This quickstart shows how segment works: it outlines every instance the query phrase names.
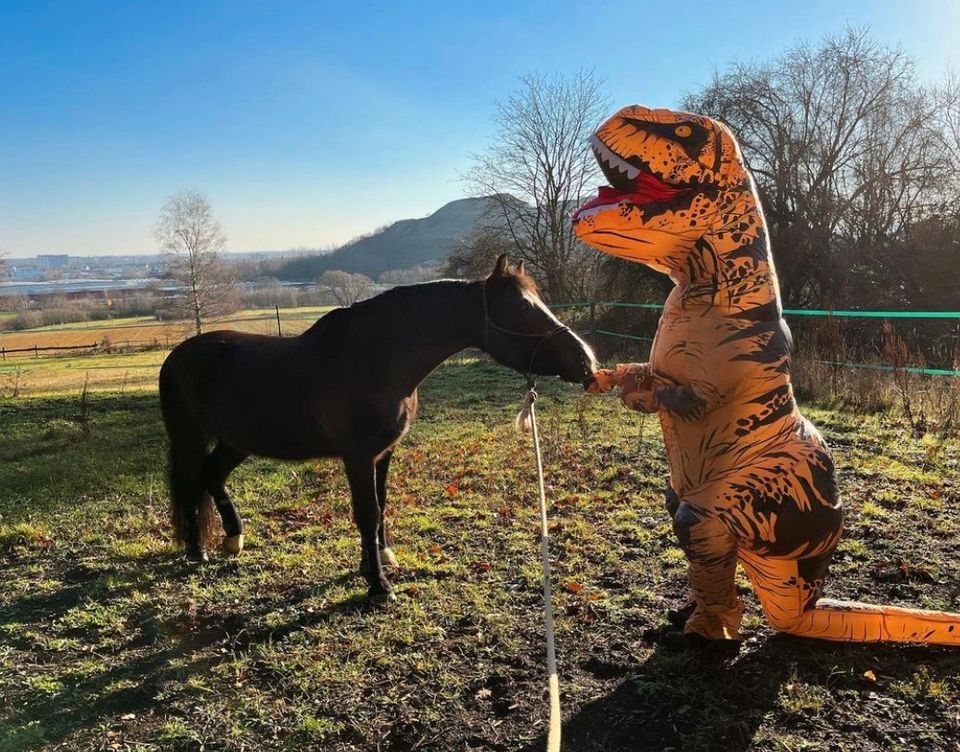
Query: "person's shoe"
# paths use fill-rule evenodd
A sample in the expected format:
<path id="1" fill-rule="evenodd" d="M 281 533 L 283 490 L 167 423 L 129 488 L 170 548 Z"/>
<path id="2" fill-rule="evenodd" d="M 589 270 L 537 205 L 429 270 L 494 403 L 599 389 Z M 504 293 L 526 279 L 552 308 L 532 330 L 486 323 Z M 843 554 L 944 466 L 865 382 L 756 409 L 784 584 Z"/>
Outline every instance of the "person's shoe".
<path id="1" fill-rule="evenodd" d="M 670 609 L 667 613 L 667 619 L 670 625 L 679 631 L 682 631 L 687 621 L 693 613 L 696 607 L 696 603 L 692 601 L 678 609 Z"/>
<path id="2" fill-rule="evenodd" d="M 723 639 L 711 639 L 695 633 L 686 633 L 678 631 L 667 631 L 662 636 L 660 643 L 665 649 L 671 652 L 693 652 L 725 658 L 734 657 L 738 654 L 741 646 L 741 640 Z"/>

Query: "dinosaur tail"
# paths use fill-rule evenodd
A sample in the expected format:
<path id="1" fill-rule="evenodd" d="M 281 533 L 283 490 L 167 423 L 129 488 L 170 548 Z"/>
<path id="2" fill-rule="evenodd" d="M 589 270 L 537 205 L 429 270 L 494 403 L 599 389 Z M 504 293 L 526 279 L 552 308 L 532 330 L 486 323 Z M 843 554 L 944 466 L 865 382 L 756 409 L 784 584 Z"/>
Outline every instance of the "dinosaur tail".
<path id="1" fill-rule="evenodd" d="M 837 641 L 911 643 L 960 646 L 960 614 L 919 609 L 820 599 L 819 594 L 827 556 L 820 560 L 776 560 L 741 554 L 741 561 L 748 573 L 770 626 L 776 630 L 804 637 Z"/>
<path id="2" fill-rule="evenodd" d="M 817 602 L 816 606 L 793 618 L 783 619 L 773 615 L 764 603 L 764 609 L 771 624 L 775 629 L 804 637 L 837 641 L 915 643 L 935 645 L 960 645 L 960 614 L 944 612 L 823 599 Z"/>

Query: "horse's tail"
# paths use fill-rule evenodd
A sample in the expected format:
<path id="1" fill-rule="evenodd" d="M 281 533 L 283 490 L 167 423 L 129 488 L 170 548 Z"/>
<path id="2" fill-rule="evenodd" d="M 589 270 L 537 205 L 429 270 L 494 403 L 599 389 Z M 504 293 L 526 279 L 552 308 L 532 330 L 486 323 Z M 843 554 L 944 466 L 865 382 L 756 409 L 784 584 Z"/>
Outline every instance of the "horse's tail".
<path id="1" fill-rule="evenodd" d="M 202 470 L 209 441 L 192 410 L 174 371 L 175 366 L 168 360 L 160 370 L 159 389 L 162 415 L 169 440 L 168 457 L 168 479 L 170 499 L 170 518 L 176 542 L 185 543 L 186 521 L 190 515 L 196 515 L 200 537 L 199 544 L 204 550 L 211 544 L 216 534 L 217 514 L 211 499 L 204 486 Z"/>

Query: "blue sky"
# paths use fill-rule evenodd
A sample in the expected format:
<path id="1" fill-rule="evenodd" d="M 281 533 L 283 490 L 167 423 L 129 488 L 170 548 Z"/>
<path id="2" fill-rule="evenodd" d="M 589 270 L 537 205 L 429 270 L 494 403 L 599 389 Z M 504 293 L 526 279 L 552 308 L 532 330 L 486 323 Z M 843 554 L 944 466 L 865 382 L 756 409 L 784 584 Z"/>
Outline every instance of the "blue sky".
<path id="1" fill-rule="evenodd" d="M 670 106 L 732 59 L 767 59 L 800 38 L 814 39 L 849 24 L 869 25 L 880 40 L 901 46 L 917 60 L 921 75 L 935 80 L 949 66 L 960 67 L 960 4 L 959 0 L 733 1 L 507 2 L 161 2 L 53 2 L 0 0 L 0 248 L 14 256 L 56 251 L 84 254 L 155 251 L 151 228 L 165 197 L 180 188 L 196 188 L 208 194 L 229 236 L 231 251 L 332 245 L 396 219 L 424 215 L 465 193 L 459 178 L 491 136 L 494 100 L 506 98 L 524 72 L 569 74 L 583 66 L 606 77 L 609 96 L 616 106 L 634 102 Z"/>

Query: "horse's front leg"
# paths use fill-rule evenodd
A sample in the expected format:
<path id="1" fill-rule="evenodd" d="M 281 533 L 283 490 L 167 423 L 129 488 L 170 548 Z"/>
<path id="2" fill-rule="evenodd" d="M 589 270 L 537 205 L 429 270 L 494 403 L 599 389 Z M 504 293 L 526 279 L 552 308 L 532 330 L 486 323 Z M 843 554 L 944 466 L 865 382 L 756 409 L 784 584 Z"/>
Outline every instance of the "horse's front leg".
<path id="1" fill-rule="evenodd" d="M 376 462 L 376 489 L 380 512 L 378 538 L 382 563 L 395 568 L 397 564 L 395 556 L 390 547 L 390 537 L 387 532 L 385 513 L 387 502 L 387 477 L 393 450 L 385 452 Z"/>
<path id="2" fill-rule="evenodd" d="M 353 516 L 360 533 L 363 558 L 369 562 L 369 568 L 363 573 L 369 585 L 368 595 L 371 601 L 377 604 L 382 604 L 395 599 L 392 589 L 383 572 L 380 554 L 379 533 L 381 511 L 377 497 L 376 469 L 373 456 L 345 456 L 344 462 L 352 497 Z"/>
<path id="3" fill-rule="evenodd" d="M 378 542 L 382 566 L 397 567 L 397 562 L 394 554 L 389 546 L 390 537 L 387 532 L 385 518 L 385 510 L 387 502 L 387 493 L 386 482 L 391 458 L 393 453 L 392 449 L 384 453 L 376 462 L 375 470 L 377 498 L 379 503 L 379 517 Z M 369 560 L 364 550 L 361 560 L 360 572 L 365 575 L 370 569 Z"/>

